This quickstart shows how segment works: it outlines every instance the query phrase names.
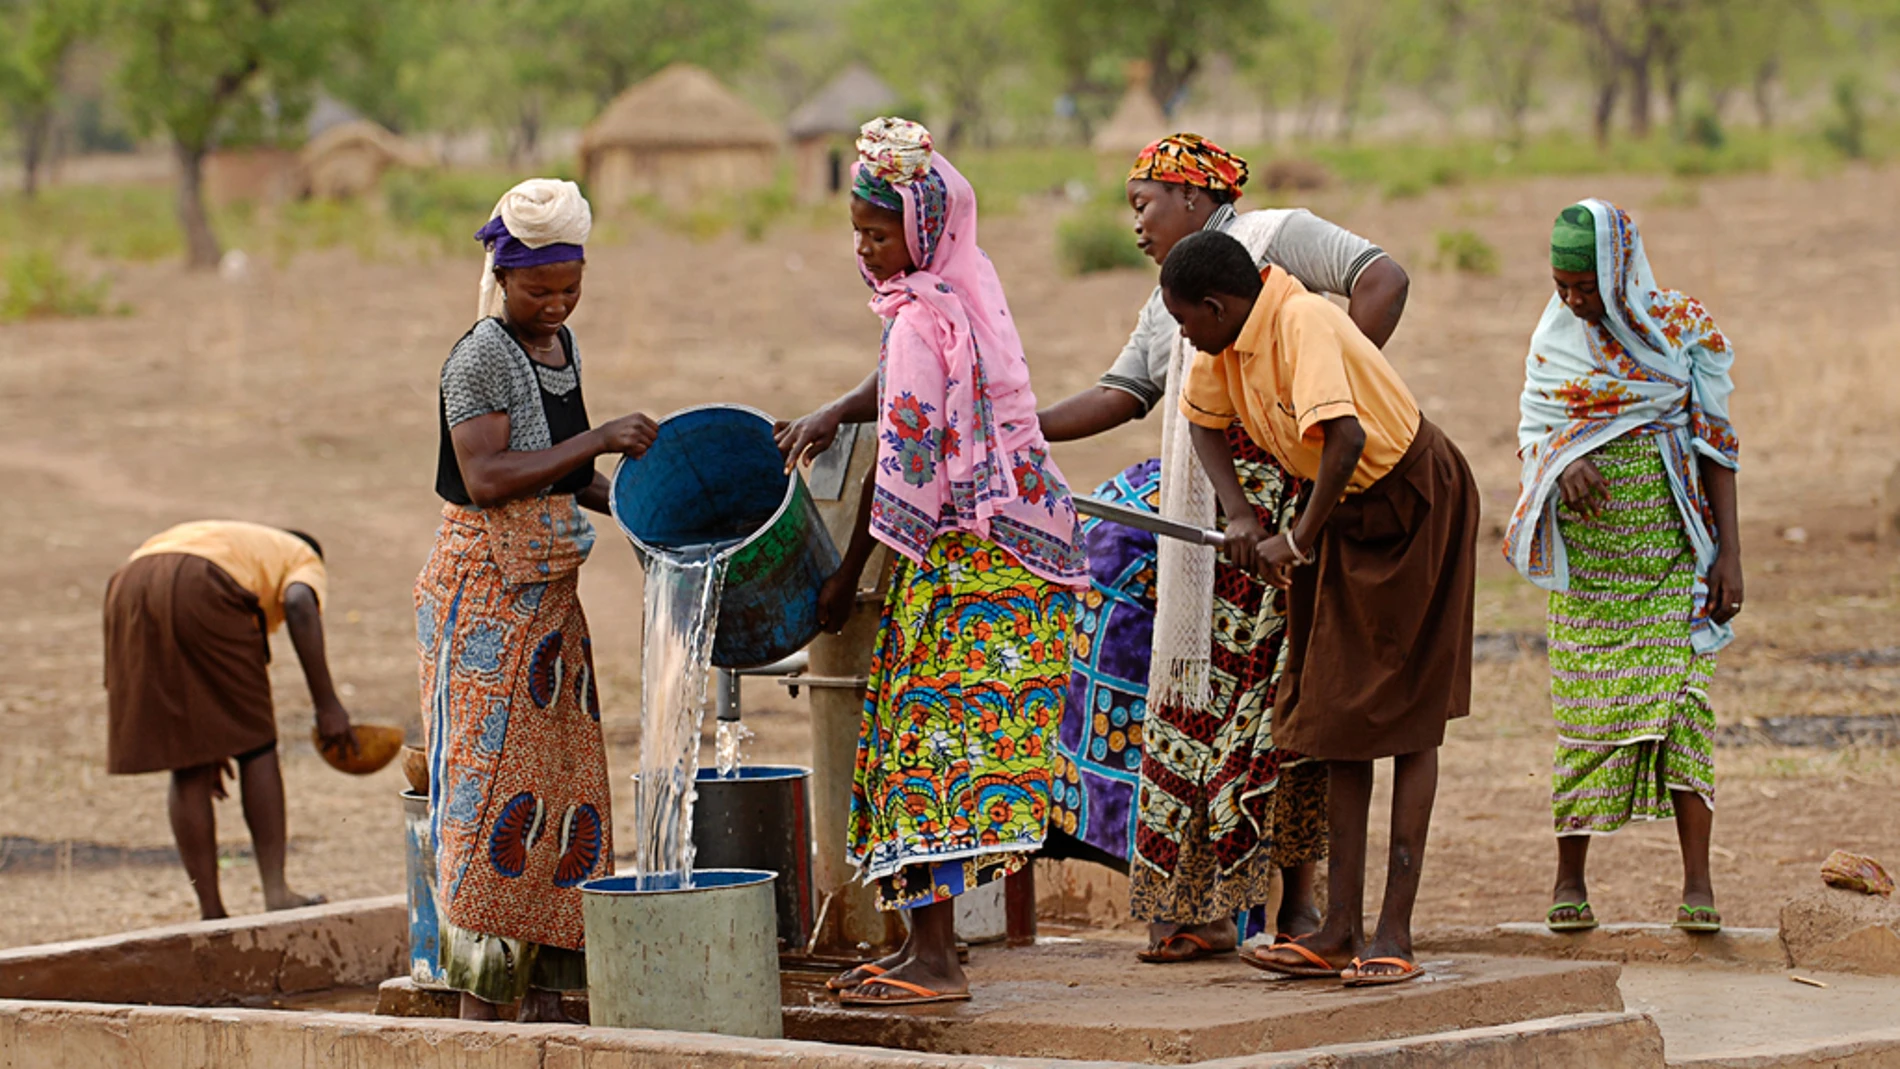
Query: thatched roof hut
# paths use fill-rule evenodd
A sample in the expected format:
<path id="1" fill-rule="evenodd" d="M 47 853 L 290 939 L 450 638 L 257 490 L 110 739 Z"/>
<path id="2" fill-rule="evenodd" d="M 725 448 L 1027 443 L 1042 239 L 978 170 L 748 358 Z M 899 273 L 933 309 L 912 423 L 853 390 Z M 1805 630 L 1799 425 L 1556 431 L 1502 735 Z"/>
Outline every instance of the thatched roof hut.
<path id="1" fill-rule="evenodd" d="M 781 139 L 774 125 L 702 68 L 678 63 L 621 93 L 582 133 L 581 165 L 593 201 L 610 209 L 637 197 L 655 197 L 671 204 L 683 204 L 710 191 L 739 190 L 769 184 L 774 177 Z"/>
<path id="2" fill-rule="evenodd" d="M 386 170 L 397 167 L 422 168 L 432 163 L 427 154 L 373 121 L 359 119 L 331 125 L 306 143 L 298 155 L 298 163 L 303 191 L 309 196 L 343 199 L 361 196 L 374 191 Z"/>
<path id="3" fill-rule="evenodd" d="M 1108 121 L 1094 135 L 1090 146 L 1099 154 L 1133 157 L 1149 144 L 1171 132 L 1169 119 L 1149 90 L 1150 68 L 1146 62 L 1136 61 L 1129 64 L 1126 89 L 1120 102 Z"/>
<path id="4" fill-rule="evenodd" d="M 848 66 L 791 114 L 786 127 L 793 142 L 795 185 L 801 200 L 814 201 L 842 191 L 856 133 L 864 122 L 898 106 L 898 95 L 888 84 L 860 63 Z"/>

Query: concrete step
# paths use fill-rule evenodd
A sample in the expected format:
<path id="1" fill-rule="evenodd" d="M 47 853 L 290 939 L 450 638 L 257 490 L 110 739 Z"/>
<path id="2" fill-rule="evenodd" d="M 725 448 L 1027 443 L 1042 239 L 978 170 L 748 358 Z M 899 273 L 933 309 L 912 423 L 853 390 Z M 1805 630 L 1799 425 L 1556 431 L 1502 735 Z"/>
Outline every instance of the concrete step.
<path id="1" fill-rule="evenodd" d="M 1800 1039 L 1761 1044 L 1744 1049 L 1714 1052 L 1668 1059 L 1668 1069 L 1809 1069 L 1814 1066 L 1832 1069 L 1889 1069 L 1900 1064 L 1900 1026 L 1822 1039 Z"/>
<path id="2" fill-rule="evenodd" d="M 1769 928 L 1730 928 L 1713 935 L 1685 933 L 1665 924 L 1606 924 L 1593 931 L 1580 933 L 1553 933 L 1541 923 L 1508 923 L 1492 926 L 1438 928 L 1420 933 L 1416 941 L 1421 953 L 1520 956 L 1572 960 L 1595 960 L 1628 963 L 1721 964 L 1763 969 L 1784 969 L 1790 962 L 1778 930 Z"/>
<path id="3" fill-rule="evenodd" d="M 790 1038 L 937 1053 L 1178 1064 L 1343 1044 L 1385 1041 L 1581 1014 L 1621 1013 L 1616 964 L 1463 955 L 1425 957 L 1426 977 L 1391 987 L 1348 989 L 1336 981 L 1290 981 L 1250 969 L 1231 957 L 1165 966 L 1136 964 L 1133 942 L 1092 940 L 1020 949 L 976 952 L 968 969 L 975 997 L 969 1003 L 915 1009 L 842 1008 L 817 985 L 818 977 L 787 985 L 786 1034 Z"/>
<path id="4" fill-rule="evenodd" d="M 1636 964 L 1625 967 L 1620 984 L 1628 1010 L 1651 1016 L 1663 1032 L 1670 1065 L 1706 1069 L 1777 1069 L 1784 1066 L 1892 1067 L 1900 1064 L 1900 978 L 1804 971 L 1795 973 L 1726 969 L 1684 969 L 1676 966 Z"/>
<path id="5" fill-rule="evenodd" d="M 1637 1013 L 1604 1013 L 1571 1015 L 1480 1029 L 1471 1029 L 1376 1043 L 1338 1045 L 1297 1052 L 1249 1056 L 1199 1063 L 1194 1069 L 1519 1069 L 1525 1065 L 1545 1069 L 1661 1069 L 1664 1065 L 1662 1036 L 1653 1021 Z"/>

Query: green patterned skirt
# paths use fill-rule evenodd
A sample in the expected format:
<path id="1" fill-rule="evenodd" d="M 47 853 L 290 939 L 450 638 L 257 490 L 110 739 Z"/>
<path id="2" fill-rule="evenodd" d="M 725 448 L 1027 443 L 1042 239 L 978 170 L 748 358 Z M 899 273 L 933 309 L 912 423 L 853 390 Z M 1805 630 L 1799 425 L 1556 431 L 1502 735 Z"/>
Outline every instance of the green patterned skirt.
<path id="1" fill-rule="evenodd" d="M 1690 628 L 1696 577 L 1695 555 L 1676 505 L 1661 455 L 1653 438 L 1626 435 L 1591 456 L 1611 488 L 1611 501 L 1594 521 L 1564 510 L 1558 519 L 1569 562 L 1570 590 L 1549 595 L 1548 625 L 1552 697 L 1558 733 L 1553 773 L 1553 806 L 1557 835 L 1608 834 L 1632 821 L 1673 818 L 1672 791 L 1692 792 L 1713 806 L 1713 716 L 1707 692 L 1715 669 L 1715 657 L 1693 651 Z"/>
<path id="2" fill-rule="evenodd" d="M 865 880 L 878 884 L 880 908 L 905 910 L 947 900 L 1017 869 L 1043 844 L 1050 818 L 1053 738 L 1067 694 L 1076 593 L 1032 573 L 1003 548 L 959 530 L 937 537 L 920 563 L 901 556 L 894 570 L 873 656 L 857 754 L 848 847 Z"/>

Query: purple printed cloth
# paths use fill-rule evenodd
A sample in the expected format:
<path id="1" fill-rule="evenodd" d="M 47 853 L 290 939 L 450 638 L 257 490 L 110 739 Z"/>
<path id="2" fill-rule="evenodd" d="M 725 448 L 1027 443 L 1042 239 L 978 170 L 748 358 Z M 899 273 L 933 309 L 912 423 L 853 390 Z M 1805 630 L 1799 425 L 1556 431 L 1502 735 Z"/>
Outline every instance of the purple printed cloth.
<path id="1" fill-rule="evenodd" d="M 1050 844 L 1045 855 L 1085 857 L 1061 841 L 1066 836 L 1124 862 L 1131 857 L 1139 785 L 1156 593 L 1156 539 L 1151 533 L 1093 518 L 1084 520 L 1091 584 L 1078 613 L 1073 673 L 1057 740 Z M 1159 509 L 1160 460 L 1150 459 L 1133 466 L 1095 490 L 1095 497 L 1153 513 Z"/>

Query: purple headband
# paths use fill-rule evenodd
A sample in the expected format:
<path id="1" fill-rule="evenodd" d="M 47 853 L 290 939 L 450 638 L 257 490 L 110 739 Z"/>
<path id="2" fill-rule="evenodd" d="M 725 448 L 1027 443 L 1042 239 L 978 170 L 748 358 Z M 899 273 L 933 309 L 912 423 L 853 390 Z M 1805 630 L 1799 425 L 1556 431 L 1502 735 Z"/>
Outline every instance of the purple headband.
<path id="1" fill-rule="evenodd" d="M 495 268 L 518 268 L 539 266 L 556 263 L 584 260 L 583 245 L 556 243 L 538 248 L 531 247 L 514 238 L 500 216 L 496 216 L 475 234 L 475 238 L 493 250 Z"/>

